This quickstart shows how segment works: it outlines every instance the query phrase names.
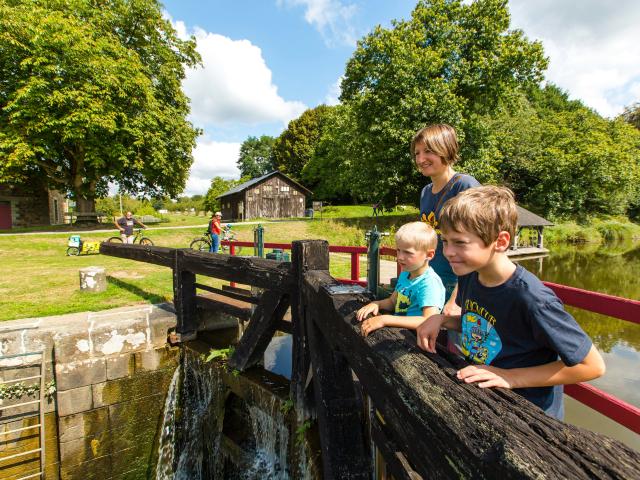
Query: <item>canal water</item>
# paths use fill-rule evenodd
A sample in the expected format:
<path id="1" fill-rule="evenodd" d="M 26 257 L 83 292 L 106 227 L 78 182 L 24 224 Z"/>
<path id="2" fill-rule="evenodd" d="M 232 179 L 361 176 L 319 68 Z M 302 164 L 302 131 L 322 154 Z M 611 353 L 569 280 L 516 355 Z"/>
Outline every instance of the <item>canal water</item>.
<path id="1" fill-rule="evenodd" d="M 554 248 L 549 256 L 541 259 L 521 261 L 522 265 L 543 280 L 636 300 L 640 299 L 640 243 L 627 242 L 597 246 L 564 246 Z M 573 308 L 568 308 L 582 327 L 590 336 L 605 360 L 607 367 L 606 376 L 589 383 L 635 406 L 640 408 L 640 325 Z M 633 448 L 640 450 L 640 436 L 566 397 L 566 421 L 612 436 L 626 443 Z"/>

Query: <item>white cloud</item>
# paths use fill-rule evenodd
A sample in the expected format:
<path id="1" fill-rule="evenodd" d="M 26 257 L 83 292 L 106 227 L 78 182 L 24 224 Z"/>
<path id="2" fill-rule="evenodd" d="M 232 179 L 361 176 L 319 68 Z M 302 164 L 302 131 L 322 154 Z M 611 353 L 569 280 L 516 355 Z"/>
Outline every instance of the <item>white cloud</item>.
<path id="1" fill-rule="evenodd" d="M 339 98 L 341 94 L 341 84 L 345 76 L 340 76 L 329 88 L 329 90 L 325 97 L 324 103 L 331 106 L 340 104 Z"/>
<path id="2" fill-rule="evenodd" d="M 202 58 L 202 67 L 188 70 L 182 87 L 191 100 L 191 118 L 196 125 L 226 125 L 234 123 L 255 124 L 266 122 L 282 122 L 284 126 L 292 119 L 298 117 L 307 107 L 302 102 L 285 100 L 279 95 L 277 86 L 272 83 L 272 72 L 267 66 L 260 49 L 247 40 L 234 40 L 196 27 L 193 32 L 197 42 L 197 49 Z M 174 25 L 180 38 L 188 38 L 188 30 L 182 21 L 176 21 Z"/>
<path id="3" fill-rule="evenodd" d="M 546 78 L 569 92 L 571 97 L 580 99 L 603 115 L 614 116 L 620 113 L 625 106 L 637 101 L 640 90 L 640 45 L 637 26 L 640 22 L 640 3 L 636 0 L 618 0 L 614 2 L 603 2 L 599 0 L 538 0 L 534 2 L 527 0 L 510 0 L 509 4 L 512 15 L 512 28 L 522 28 L 529 38 L 541 40 L 550 63 Z"/>
<path id="4" fill-rule="evenodd" d="M 214 176 L 219 176 L 227 179 L 240 177 L 240 173 L 236 165 L 239 155 L 241 143 L 233 143 L 217 142 L 205 137 L 199 140 L 197 145 L 193 152 L 194 162 L 191 168 L 189 177 L 185 191 L 185 195 L 205 194 L 210 186 L 211 180 Z"/>
<path id="5" fill-rule="evenodd" d="M 330 45 L 338 43 L 355 46 L 358 36 L 351 21 L 357 11 L 356 5 L 352 4 L 346 4 L 339 0 L 277 0 L 279 6 L 285 5 L 291 7 L 301 6 L 305 8 L 304 18 L 309 24 L 314 26 L 322 35 L 326 43 Z"/>

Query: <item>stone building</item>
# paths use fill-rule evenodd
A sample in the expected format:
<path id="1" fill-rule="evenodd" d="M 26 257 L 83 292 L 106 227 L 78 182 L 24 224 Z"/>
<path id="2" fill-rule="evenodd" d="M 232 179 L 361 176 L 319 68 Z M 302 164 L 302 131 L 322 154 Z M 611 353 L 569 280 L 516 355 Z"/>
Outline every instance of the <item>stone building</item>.
<path id="1" fill-rule="evenodd" d="M 21 227 L 62 224 L 66 221 L 64 215 L 67 209 L 67 200 L 61 192 L 45 188 L 26 185 L 6 184 L 0 184 L 0 229 L 10 229 L 14 227 Z"/>

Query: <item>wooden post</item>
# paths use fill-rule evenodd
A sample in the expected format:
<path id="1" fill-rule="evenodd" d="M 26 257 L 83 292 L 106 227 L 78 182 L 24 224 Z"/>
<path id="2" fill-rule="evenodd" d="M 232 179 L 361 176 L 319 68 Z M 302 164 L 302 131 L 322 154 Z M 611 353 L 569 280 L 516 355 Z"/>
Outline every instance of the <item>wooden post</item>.
<path id="1" fill-rule="evenodd" d="M 360 258 L 359 253 L 351 253 L 351 280 L 359 280 L 360 274 Z"/>
<path id="2" fill-rule="evenodd" d="M 545 227 L 540 226 L 538 227 L 537 228 L 538 235 L 537 242 L 537 248 L 541 249 L 544 248 L 543 245 L 543 228 Z"/>
<path id="3" fill-rule="evenodd" d="M 261 303 L 256 307 L 250 320 L 249 325 L 239 342 L 232 357 L 229 361 L 230 366 L 242 371 L 257 364 L 263 358 L 264 352 L 283 318 L 290 304 L 288 295 L 279 295 L 275 292 L 267 290 L 263 293 Z"/>
<path id="4" fill-rule="evenodd" d="M 305 420 L 311 417 L 312 399 L 306 390 L 311 373 L 310 368 L 311 363 L 305 321 L 307 311 L 300 287 L 306 272 L 312 270 L 323 270 L 329 272 L 329 242 L 317 240 L 313 241 L 307 240 L 305 241 L 293 241 L 292 246 L 292 268 L 297 290 L 292 292 L 291 301 L 292 333 L 293 340 L 292 349 L 292 370 L 291 375 L 290 394 L 295 403 L 299 420 Z"/>
<path id="5" fill-rule="evenodd" d="M 179 337 L 178 341 L 185 341 L 196 338 L 198 321 L 196 307 L 196 289 L 195 284 L 196 277 L 194 273 L 183 269 L 185 251 L 190 251 L 190 249 L 176 249 L 174 252 L 173 279 L 174 295 L 174 303 L 177 323 L 176 332 Z"/>
<path id="6" fill-rule="evenodd" d="M 372 475 L 372 465 L 364 435 L 364 409 L 361 396 L 357 395 L 350 366 L 344 356 L 337 351 L 333 350 L 316 325 L 312 316 L 307 316 L 306 321 L 307 335 L 311 357 L 316 410 L 322 450 L 323 473 L 324 479 L 356 479 L 369 480 Z M 320 317 L 315 321 L 323 321 Z"/>

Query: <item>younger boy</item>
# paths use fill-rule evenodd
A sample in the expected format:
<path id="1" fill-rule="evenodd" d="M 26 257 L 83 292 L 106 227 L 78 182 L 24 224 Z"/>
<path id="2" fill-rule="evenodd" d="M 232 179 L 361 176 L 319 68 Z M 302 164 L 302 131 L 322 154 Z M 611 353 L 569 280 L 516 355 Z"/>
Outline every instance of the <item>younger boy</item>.
<path id="1" fill-rule="evenodd" d="M 390 297 L 383 300 L 374 301 L 359 309 L 356 315 L 357 320 L 362 322 L 362 330 L 365 336 L 381 327 L 398 327 L 415 329 L 430 316 L 441 312 L 445 299 L 445 290 L 441 280 L 429 265 L 429 261 L 434 255 L 437 242 L 437 235 L 432 227 L 422 222 L 414 222 L 402 225 L 395 235 L 397 251 L 397 260 L 402 269 L 394 291 Z M 386 314 L 379 315 L 380 310 L 392 311 L 394 315 Z"/>
<path id="2" fill-rule="evenodd" d="M 604 362 L 588 337 L 553 292 L 536 277 L 521 266 L 513 263 L 506 254 L 517 225 L 517 209 L 512 192 L 505 187 L 485 186 L 465 191 L 447 202 L 442 210 L 440 221 L 444 253 L 459 280 L 457 299 L 462 311 L 460 316 L 435 315 L 430 318 L 417 328 L 418 346 L 435 354 L 435 340 L 441 328 L 462 330 L 461 350 L 467 360 L 476 364 L 465 367 L 457 373 L 458 378 L 467 383 L 477 382 L 480 388 L 499 387 L 512 389 L 544 410 L 548 415 L 563 419 L 562 385 L 591 380 L 605 374 Z"/>

